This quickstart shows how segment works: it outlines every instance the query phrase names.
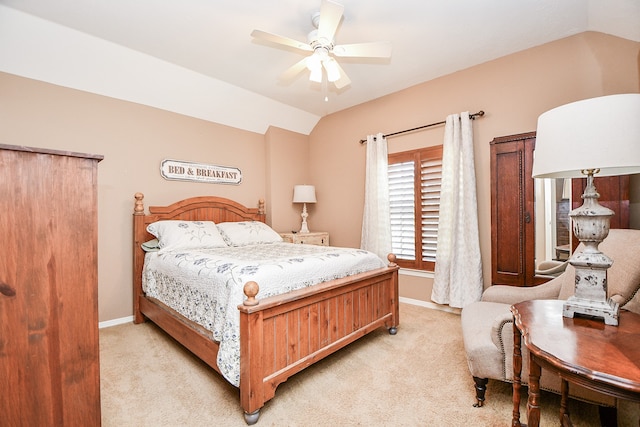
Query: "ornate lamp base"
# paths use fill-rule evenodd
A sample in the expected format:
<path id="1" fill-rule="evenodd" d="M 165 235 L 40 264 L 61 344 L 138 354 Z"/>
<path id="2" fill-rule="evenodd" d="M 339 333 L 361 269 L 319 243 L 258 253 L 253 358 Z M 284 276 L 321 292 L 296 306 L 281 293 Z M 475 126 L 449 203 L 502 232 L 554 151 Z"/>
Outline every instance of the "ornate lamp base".
<path id="1" fill-rule="evenodd" d="M 308 216 L 306 205 L 306 203 L 303 203 L 303 210 L 301 215 L 302 219 L 301 228 L 299 232 L 299 233 L 303 234 L 308 233 L 310 232 L 308 228 L 307 220 Z"/>
<path id="2" fill-rule="evenodd" d="M 607 269 L 612 265 L 613 261 L 601 252 L 585 252 L 577 253 L 571 258 L 570 262 L 575 268 L 575 294 L 567 300 L 563 306 L 563 316 L 572 318 L 576 314 L 580 314 L 604 318 L 605 324 L 618 326 L 619 304 L 607 298 Z"/>
<path id="3" fill-rule="evenodd" d="M 609 299 L 606 301 L 601 301 L 587 300 L 571 296 L 563 305 L 563 317 L 573 318 L 575 314 L 579 314 L 596 317 L 603 318 L 606 325 L 618 326 L 619 308 L 619 304 Z"/>
<path id="4" fill-rule="evenodd" d="M 605 324 L 618 326 L 619 304 L 607 298 L 607 270 L 614 262 L 604 254 L 598 250 L 598 245 L 609 234 L 609 220 L 614 211 L 600 205 L 597 200 L 599 196 L 593 184 L 593 175 L 598 170 L 587 170 L 587 184 L 583 196 L 584 204 L 570 213 L 573 220 L 573 230 L 575 235 L 585 246 L 583 252 L 572 255 L 569 262 L 575 269 L 575 294 L 563 304 L 563 316 L 573 318 L 575 314 L 580 314 L 604 318 Z"/>

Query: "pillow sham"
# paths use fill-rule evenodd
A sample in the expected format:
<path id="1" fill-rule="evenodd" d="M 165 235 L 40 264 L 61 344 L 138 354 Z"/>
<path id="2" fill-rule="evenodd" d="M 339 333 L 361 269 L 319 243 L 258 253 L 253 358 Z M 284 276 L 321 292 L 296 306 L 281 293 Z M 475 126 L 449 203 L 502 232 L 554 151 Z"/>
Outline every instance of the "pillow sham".
<path id="1" fill-rule="evenodd" d="M 158 240 L 159 253 L 180 250 L 185 250 L 227 246 L 216 225 L 213 221 L 194 221 L 172 220 L 162 220 L 148 225 L 147 231 L 156 237 Z"/>
<path id="2" fill-rule="evenodd" d="M 218 228 L 226 243 L 230 246 L 242 246 L 254 244 L 260 244 L 282 242 L 283 240 L 281 236 L 269 226 L 259 221 L 244 221 L 240 222 L 226 222 L 218 224 Z"/>

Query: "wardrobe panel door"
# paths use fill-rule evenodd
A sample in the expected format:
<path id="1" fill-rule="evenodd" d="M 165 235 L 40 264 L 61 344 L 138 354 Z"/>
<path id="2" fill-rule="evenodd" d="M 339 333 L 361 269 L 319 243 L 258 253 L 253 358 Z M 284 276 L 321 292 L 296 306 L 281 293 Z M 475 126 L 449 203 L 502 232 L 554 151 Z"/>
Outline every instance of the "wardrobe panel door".
<path id="1" fill-rule="evenodd" d="M 0 273 L 0 376 L 4 392 L 0 404 L 0 424 L 46 426 L 70 425 L 95 426 L 100 424 L 98 322 L 97 315 L 97 268 L 96 258 L 97 226 L 96 195 L 97 163 L 95 159 L 0 148 Z"/>
<path id="2" fill-rule="evenodd" d="M 522 233 L 522 202 L 524 188 L 522 184 L 521 170 L 524 159 L 524 152 L 515 144 L 492 145 L 492 215 L 495 219 L 492 223 L 492 255 L 493 273 L 492 282 L 497 283 L 517 285 L 522 286 L 524 279 L 523 275 L 524 269 L 522 255 L 524 248 L 524 237 Z"/>

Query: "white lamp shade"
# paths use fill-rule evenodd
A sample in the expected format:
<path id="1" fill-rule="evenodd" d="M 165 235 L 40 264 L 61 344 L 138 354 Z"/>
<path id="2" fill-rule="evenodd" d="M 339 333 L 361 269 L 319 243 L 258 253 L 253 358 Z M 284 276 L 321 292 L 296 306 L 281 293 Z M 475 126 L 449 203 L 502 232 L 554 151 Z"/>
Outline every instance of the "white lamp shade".
<path id="1" fill-rule="evenodd" d="M 532 174 L 534 178 L 569 178 L 582 177 L 581 171 L 587 169 L 600 169 L 598 176 L 622 175 L 640 173 L 640 94 L 622 94 L 593 98 L 564 105 L 548 111 L 539 116 L 537 130 Z"/>
<path id="2" fill-rule="evenodd" d="M 294 190 L 293 203 L 316 203 L 316 199 L 315 188 L 313 185 L 295 185 Z"/>

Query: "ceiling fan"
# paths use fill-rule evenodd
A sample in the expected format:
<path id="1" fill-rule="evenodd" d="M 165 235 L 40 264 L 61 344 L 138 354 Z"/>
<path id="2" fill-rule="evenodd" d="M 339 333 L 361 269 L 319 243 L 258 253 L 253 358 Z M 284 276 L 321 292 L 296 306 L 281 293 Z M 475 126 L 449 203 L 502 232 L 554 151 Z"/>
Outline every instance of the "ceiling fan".
<path id="1" fill-rule="evenodd" d="M 312 24 L 316 29 L 309 33 L 307 42 L 302 42 L 286 37 L 259 30 L 253 30 L 252 37 L 310 52 L 311 54 L 292 66 L 281 75 L 281 79 L 286 80 L 293 78 L 305 69 L 310 70 L 310 80 L 321 84 L 324 72 L 326 72 L 328 82 L 333 82 L 338 90 L 352 83 L 351 81 L 334 57 L 387 58 L 391 57 L 391 42 L 375 42 L 339 45 L 335 45 L 334 37 L 343 15 L 344 6 L 329 0 L 322 0 L 320 11 L 312 15 Z"/>

